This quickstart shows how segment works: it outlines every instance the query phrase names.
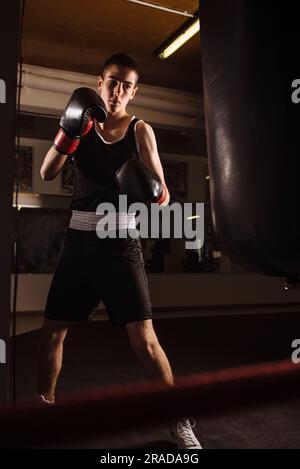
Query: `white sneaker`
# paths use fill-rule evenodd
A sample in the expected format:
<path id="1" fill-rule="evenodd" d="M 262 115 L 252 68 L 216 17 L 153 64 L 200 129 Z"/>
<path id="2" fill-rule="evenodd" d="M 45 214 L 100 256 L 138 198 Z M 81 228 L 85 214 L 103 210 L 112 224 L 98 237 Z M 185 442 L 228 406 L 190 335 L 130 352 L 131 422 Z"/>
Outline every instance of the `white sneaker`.
<path id="1" fill-rule="evenodd" d="M 47 400 L 43 395 L 36 395 L 36 403 L 40 406 L 51 406 L 55 405 L 55 399 L 51 400 Z"/>
<path id="2" fill-rule="evenodd" d="M 175 421 L 173 425 L 171 426 L 170 431 L 172 435 L 175 439 L 177 443 L 178 449 L 202 449 L 202 448 L 192 429 L 195 427 L 196 423 L 194 419 L 191 419 L 192 425 L 188 418 L 186 418 Z"/>

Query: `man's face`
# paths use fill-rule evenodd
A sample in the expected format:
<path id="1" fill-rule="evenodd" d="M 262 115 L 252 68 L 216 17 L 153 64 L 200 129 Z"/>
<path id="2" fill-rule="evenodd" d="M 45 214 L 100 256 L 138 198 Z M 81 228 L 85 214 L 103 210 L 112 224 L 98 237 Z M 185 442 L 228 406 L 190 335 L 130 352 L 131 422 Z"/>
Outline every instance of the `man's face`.
<path id="1" fill-rule="evenodd" d="M 130 100 L 132 100 L 137 90 L 136 83 L 137 79 L 137 75 L 135 71 L 124 67 L 120 67 L 116 65 L 111 65 L 105 72 L 104 77 L 99 76 L 97 88 L 100 95 L 106 105 L 108 111 L 113 114 L 117 113 L 124 110 Z"/>

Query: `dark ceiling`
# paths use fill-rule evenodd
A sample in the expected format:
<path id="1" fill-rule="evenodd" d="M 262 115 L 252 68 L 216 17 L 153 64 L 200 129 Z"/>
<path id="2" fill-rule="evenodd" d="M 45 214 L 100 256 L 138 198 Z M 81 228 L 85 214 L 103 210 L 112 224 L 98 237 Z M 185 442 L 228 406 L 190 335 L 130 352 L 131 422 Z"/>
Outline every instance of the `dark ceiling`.
<path id="1" fill-rule="evenodd" d="M 131 3 L 126 0 L 26 0 L 25 7 L 22 43 L 23 62 L 40 66 L 97 75 L 104 60 L 114 52 L 125 52 L 131 55 L 138 61 L 141 71 L 141 82 L 146 84 L 184 90 L 201 94 L 200 39 L 198 35 L 193 38 L 171 57 L 163 61 L 156 57 L 152 52 L 186 21 L 186 17 Z M 156 0 L 157 4 L 194 13 L 198 10 L 198 0 Z"/>

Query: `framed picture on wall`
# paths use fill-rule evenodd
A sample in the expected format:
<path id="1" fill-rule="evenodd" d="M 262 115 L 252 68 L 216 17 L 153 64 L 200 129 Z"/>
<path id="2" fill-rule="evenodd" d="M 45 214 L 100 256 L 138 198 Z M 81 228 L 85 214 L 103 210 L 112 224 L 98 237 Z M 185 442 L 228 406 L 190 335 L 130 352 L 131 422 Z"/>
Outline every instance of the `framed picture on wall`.
<path id="1" fill-rule="evenodd" d="M 165 178 L 170 194 L 172 200 L 178 201 L 185 200 L 187 197 L 188 188 L 187 185 L 187 163 L 178 161 L 164 160 L 163 162 L 163 166 Z"/>
<path id="2" fill-rule="evenodd" d="M 59 209 L 31 208 L 23 207 L 19 212 L 19 233 L 20 237 L 19 252 L 19 260 L 18 267 L 20 273 L 53 273 L 56 267 L 70 219 L 70 213 L 69 209 Z M 14 273 L 15 266 L 13 264 L 12 268 Z"/>
<path id="3" fill-rule="evenodd" d="M 17 156 L 15 168 L 14 183 L 14 191 L 16 191 L 17 185 L 17 177 L 18 179 L 18 192 L 31 192 L 33 189 L 32 175 L 33 155 L 33 148 L 30 146 L 19 146 L 17 152 Z"/>

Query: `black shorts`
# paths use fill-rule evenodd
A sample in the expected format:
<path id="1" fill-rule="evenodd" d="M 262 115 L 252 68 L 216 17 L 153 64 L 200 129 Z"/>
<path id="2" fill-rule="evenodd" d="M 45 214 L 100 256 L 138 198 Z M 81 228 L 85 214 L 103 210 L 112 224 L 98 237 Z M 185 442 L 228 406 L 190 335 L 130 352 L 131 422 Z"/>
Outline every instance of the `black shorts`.
<path id="1" fill-rule="evenodd" d="M 123 325 L 130 322 L 153 318 L 147 278 L 145 272 L 142 250 L 140 240 L 129 238 L 124 239 L 98 238 L 95 231 L 82 231 L 69 228 L 66 235 L 64 247 L 55 272 L 49 292 L 45 312 L 46 317 L 54 320 L 67 321 L 81 321 L 87 319 L 102 299 L 105 306 L 111 322 L 114 326 Z"/>

